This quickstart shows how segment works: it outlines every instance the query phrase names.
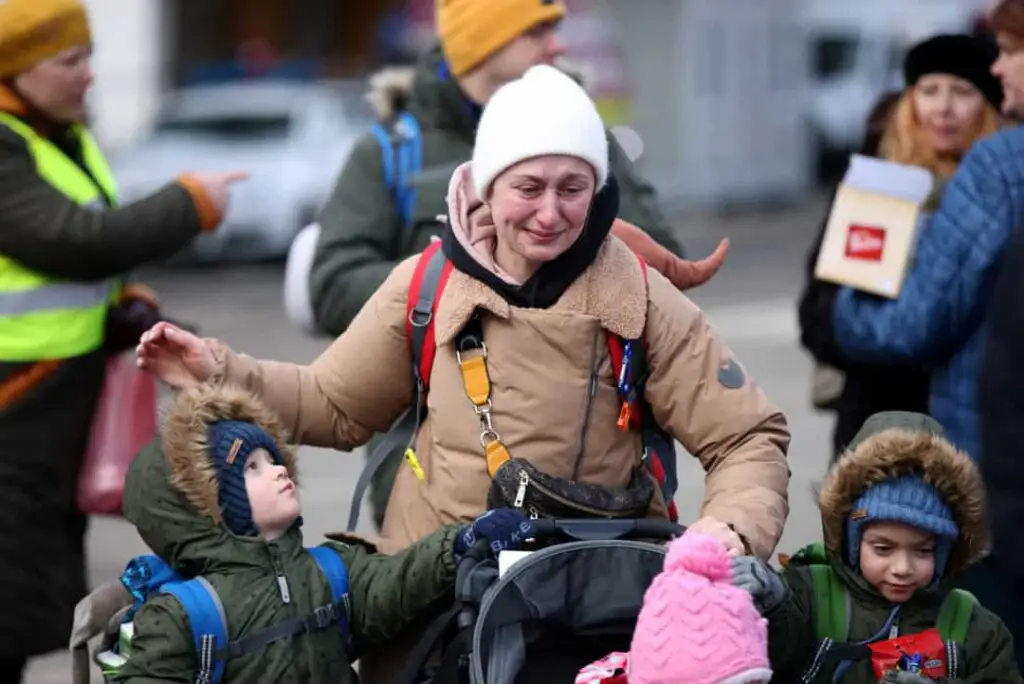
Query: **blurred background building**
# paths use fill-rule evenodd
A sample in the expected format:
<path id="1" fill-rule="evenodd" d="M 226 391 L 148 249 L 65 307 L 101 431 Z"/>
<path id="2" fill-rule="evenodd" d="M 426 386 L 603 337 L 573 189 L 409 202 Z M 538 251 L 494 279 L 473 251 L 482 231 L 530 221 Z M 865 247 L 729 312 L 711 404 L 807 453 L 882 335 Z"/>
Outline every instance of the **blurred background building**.
<path id="1" fill-rule="evenodd" d="M 571 15 L 562 28 L 569 56 L 585 77 L 607 120 L 673 211 L 788 201 L 813 191 L 821 177 L 841 169 L 850 150 L 858 144 L 866 111 L 885 88 L 899 85 L 902 54 L 912 41 L 935 32 L 972 30 L 989 2 L 979 0 L 568 0 Z M 433 41 L 433 0 L 89 0 L 96 31 L 97 85 L 93 99 L 96 129 L 105 145 L 115 152 L 115 166 L 129 196 L 147 190 L 157 180 L 188 167 L 249 164 L 256 167 L 287 158 L 295 182 L 284 207 L 269 210 L 280 238 L 264 249 L 279 250 L 319 206 L 355 137 L 367 129 L 370 113 L 360 98 L 365 77 L 383 65 L 410 62 Z M 254 182 L 252 196 L 267 196 Z"/>

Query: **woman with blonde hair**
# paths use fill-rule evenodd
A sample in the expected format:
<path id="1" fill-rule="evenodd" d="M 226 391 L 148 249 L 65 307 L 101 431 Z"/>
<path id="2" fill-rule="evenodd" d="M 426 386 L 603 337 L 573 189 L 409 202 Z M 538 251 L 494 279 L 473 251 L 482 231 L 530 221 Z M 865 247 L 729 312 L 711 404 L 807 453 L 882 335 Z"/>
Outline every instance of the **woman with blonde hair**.
<path id="1" fill-rule="evenodd" d="M 940 35 L 916 45 L 907 55 L 904 65 L 904 75 L 907 86 L 895 104 L 878 150 L 879 156 L 890 161 L 924 167 L 939 177 L 948 177 L 955 171 L 962 156 L 975 141 L 998 130 L 1003 123 L 998 110 L 1002 101 L 1002 87 L 989 70 L 997 55 L 996 47 L 986 39 L 963 35 Z"/>
<path id="2" fill-rule="evenodd" d="M 917 44 L 907 53 L 903 66 L 905 87 L 896 97 L 887 97 L 872 114 L 873 129 L 860 152 L 898 163 L 927 168 L 935 177 L 935 190 L 926 205 L 926 212 L 936 209 L 945 181 L 955 172 L 963 156 L 977 140 L 997 131 L 1004 123 L 999 113 L 1003 95 L 1000 83 L 989 71 L 999 52 L 989 39 L 964 35 L 938 35 Z M 802 343 L 818 363 L 836 367 L 844 373 L 841 389 L 829 402 L 816 397 L 816 406 L 837 411 L 837 420 L 833 436 L 833 458 L 839 455 L 867 417 L 879 411 L 900 410 L 927 413 L 929 377 L 925 369 L 848 363 L 834 350 L 831 312 L 837 286 L 812 277 L 824 233 L 826 218 L 807 260 L 807 284 L 798 303 Z"/>

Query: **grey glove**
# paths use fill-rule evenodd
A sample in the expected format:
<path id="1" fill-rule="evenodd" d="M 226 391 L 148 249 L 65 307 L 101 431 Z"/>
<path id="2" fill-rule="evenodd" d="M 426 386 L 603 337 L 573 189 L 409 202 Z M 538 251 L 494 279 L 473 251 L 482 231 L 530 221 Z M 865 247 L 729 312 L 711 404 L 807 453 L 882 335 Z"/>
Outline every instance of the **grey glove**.
<path id="1" fill-rule="evenodd" d="M 883 682 L 889 684 L 935 684 L 934 680 L 918 674 L 902 671 L 890 671 L 884 675 Z"/>
<path id="2" fill-rule="evenodd" d="M 788 591 L 780 576 L 763 561 L 753 556 L 732 556 L 731 561 L 733 576 L 732 584 L 750 593 L 753 597 L 755 606 L 762 615 L 771 611 L 783 602 L 788 595 Z"/>
<path id="3" fill-rule="evenodd" d="M 113 580 L 96 588 L 76 605 L 69 645 L 72 653 L 72 684 L 90 684 L 92 665 L 89 652 L 89 640 L 100 635 L 108 635 L 112 630 L 116 633 L 117 626 L 133 603 L 133 597 L 119 580 Z"/>

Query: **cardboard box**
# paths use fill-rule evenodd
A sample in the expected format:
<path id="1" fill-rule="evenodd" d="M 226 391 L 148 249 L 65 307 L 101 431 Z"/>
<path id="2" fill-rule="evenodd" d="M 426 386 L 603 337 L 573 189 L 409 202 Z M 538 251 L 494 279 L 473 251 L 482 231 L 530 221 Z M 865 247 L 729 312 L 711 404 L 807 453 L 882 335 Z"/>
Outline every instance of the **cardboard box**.
<path id="1" fill-rule="evenodd" d="M 815 278 L 891 299 L 898 298 L 908 267 L 911 262 L 919 226 L 927 218 L 920 209 L 931 192 L 934 182 L 932 175 L 925 169 L 854 155 L 847 173 L 839 187 L 829 216 L 824 238 L 815 269 Z"/>

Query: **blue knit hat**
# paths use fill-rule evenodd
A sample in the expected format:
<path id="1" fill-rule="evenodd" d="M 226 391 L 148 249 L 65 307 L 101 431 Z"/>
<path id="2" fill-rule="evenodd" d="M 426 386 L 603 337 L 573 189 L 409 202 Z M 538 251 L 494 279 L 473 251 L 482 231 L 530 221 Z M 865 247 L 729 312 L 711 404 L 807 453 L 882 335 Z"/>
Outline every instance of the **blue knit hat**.
<path id="1" fill-rule="evenodd" d="M 257 536 L 258 530 L 253 520 L 244 478 L 245 465 L 252 451 L 262 448 L 268 451 L 277 465 L 284 465 L 284 459 L 279 447 L 268 433 L 251 422 L 226 420 L 213 423 L 209 426 L 207 435 L 208 451 L 211 460 L 218 470 L 219 504 L 226 526 L 237 536 Z"/>
<path id="2" fill-rule="evenodd" d="M 858 568 L 861 539 L 865 525 L 877 522 L 890 522 L 903 523 L 936 536 L 935 563 L 935 579 L 941 578 L 959 532 L 953 513 L 937 489 L 924 481 L 922 477 L 914 475 L 884 480 L 872 486 L 856 501 L 846 522 L 847 555 L 852 568 Z"/>

